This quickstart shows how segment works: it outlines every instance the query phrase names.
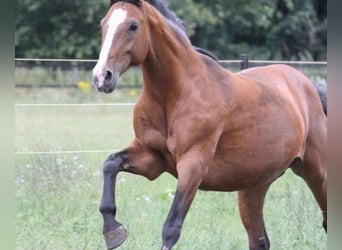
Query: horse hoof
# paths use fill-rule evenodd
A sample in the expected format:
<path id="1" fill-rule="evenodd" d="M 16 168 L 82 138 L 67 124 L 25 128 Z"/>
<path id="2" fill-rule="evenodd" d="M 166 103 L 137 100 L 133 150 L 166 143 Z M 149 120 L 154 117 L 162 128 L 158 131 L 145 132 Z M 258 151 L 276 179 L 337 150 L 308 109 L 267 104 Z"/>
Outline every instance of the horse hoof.
<path id="1" fill-rule="evenodd" d="M 127 232 L 125 228 L 122 225 L 117 228 L 109 232 L 105 233 L 104 232 L 105 243 L 106 241 L 106 246 L 108 250 L 114 249 L 121 245 L 126 239 L 127 237 Z"/>

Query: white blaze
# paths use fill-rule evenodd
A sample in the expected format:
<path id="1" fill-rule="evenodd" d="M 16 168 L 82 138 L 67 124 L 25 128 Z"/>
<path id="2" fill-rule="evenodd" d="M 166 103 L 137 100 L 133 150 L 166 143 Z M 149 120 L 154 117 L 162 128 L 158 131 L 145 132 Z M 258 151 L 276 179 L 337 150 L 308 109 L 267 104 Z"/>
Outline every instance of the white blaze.
<path id="1" fill-rule="evenodd" d="M 107 25 L 108 26 L 107 31 L 100 54 L 98 61 L 96 65 L 93 70 L 93 76 L 97 76 L 99 81 L 99 83 L 98 81 L 99 87 L 103 84 L 104 78 L 103 72 L 108 59 L 109 54 L 115 34 L 118 27 L 121 23 L 123 23 L 126 18 L 128 12 L 122 9 L 117 9 L 112 12 L 112 13 Z"/>

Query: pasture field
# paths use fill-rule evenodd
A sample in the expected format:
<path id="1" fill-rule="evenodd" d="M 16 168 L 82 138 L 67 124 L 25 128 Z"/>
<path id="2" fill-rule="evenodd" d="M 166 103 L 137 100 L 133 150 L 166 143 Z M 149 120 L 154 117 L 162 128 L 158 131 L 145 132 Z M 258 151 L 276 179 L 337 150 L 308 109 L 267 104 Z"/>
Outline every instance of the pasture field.
<path id="1" fill-rule="evenodd" d="M 105 249 L 102 233 L 102 218 L 98 210 L 102 189 L 102 163 L 109 153 L 74 153 L 76 154 L 16 155 L 15 173 L 16 249 L 90 249 Z M 133 107 L 15 107 L 15 147 L 17 152 L 28 151 L 58 151 L 123 149 L 134 137 L 132 125 L 132 115 Z M 322 227 L 322 217 L 318 207 L 305 183 L 288 170 L 285 175 L 274 183 L 268 193 L 264 210 L 266 227 L 270 238 L 272 249 L 315 250 L 327 249 L 327 237 Z M 168 174 L 163 175 L 155 181 L 151 182 L 142 177 L 120 172 L 117 183 L 117 219 L 122 222 L 128 231 L 128 238 L 119 250 L 146 250 L 159 249 L 161 244 L 161 229 L 170 207 L 176 186 L 176 180 Z M 236 193 L 203 192 L 199 190 L 185 221 L 180 240 L 174 250 L 207 250 L 248 249 L 247 235 L 240 221 L 238 210 Z M 91 90 L 87 91 L 75 89 L 16 89 L 16 103 L 66 103 L 115 102 L 135 102 L 139 90 L 119 90 L 108 96 Z"/>

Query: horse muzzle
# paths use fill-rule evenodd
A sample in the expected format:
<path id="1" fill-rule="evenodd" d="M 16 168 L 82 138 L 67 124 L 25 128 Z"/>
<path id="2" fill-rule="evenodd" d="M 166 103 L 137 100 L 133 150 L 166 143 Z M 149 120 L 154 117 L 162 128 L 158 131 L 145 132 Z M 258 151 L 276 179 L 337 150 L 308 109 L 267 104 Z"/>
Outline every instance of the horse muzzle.
<path id="1" fill-rule="evenodd" d="M 93 74 L 93 84 L 97 89 L 100 92 L 109 93 L 113 92 L 116 86 L 117 81 L 119 77 L 119 74 L 117 73 L 113 73 L 112 71 L 108 70 L 100 74 Z"/>

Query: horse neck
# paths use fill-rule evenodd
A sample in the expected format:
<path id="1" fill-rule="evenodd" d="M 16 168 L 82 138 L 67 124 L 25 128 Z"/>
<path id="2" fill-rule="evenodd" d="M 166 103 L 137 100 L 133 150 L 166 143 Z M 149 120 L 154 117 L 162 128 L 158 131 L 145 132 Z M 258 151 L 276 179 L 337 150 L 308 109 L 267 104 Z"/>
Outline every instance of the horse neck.
<path id="1" fill-rule="evenodd" d="M 147 57 L 142 66 L 144 82 L 144 91 L 148 91 L 150 95 L 165 101 L 170 97 L 174 99 L 179 97 L 183 93 L 185 88 L 189 88 L 191 83 L 185 80 L 191 71 L 190 68 L 194 66 L 199 59 L 199 57 L 193 49 L 187 37 L 184 36 L 176 27 L 171 28 L 165 19 L 154 12 L 149 14 L 150 34 L 151 39 L 150 44 L 150 49 Z"/>

